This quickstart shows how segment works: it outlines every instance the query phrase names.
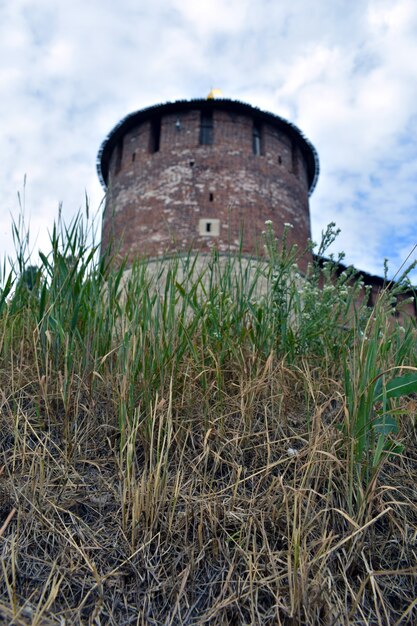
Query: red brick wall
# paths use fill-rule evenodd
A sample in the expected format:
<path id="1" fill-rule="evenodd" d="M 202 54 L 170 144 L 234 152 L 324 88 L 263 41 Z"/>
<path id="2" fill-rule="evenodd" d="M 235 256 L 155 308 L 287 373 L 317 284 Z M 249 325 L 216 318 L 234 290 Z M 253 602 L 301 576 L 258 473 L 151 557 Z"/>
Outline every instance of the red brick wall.
<path id="1" fill-rule="evenodd" d="M 130 257 L 158 256 L 176 251 L 198 250 L 206 253 L 214 246 L 221 252 L 233 252 L 238 249 L 242 232 L 242 251 L 246 254 L 262 254 L 263 248 L 262 234 L 266 220 L 271 220 L 278 236 L 287 221 L 295 227 L 289 231 L 290 243 L 297 243 L 300 249 L 305 249 L 310 235 L 307 168 L 297 143 L 282 130 L 267 123 L 262 124 L 262 155 L 253 155 L 252 140 L 253 119 L 248 115 L 218 110 L 213 111 L 214 132 L 212 145 L 199 145 L 200 123 L 200 110 L 196 109 L 173 114 L 162 114 L 159 152 L 151 153 L 151 120 L 147 120 L 127 132 L 111 154 L 105 210 L 103 218 L 102 250 L 113 240 L 121 255 Z M 220 236 L 200 236 L 199 231 L 199 219 L 220 219 Z"/>

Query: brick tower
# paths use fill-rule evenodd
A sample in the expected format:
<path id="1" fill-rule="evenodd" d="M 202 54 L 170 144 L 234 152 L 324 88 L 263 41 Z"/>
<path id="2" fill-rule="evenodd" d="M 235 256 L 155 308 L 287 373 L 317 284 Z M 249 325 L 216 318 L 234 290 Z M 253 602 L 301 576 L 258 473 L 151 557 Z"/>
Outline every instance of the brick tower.
<path id="1" fill-rule="evenodd" d="M 113 242 L 121 256 L 129 258 L 160 257 L 178 251 L 208 253 L 214 246 L 221 253 L 233 253 L 241 247 L 243 254 L 252 255 L 262 254 L 261 236 L 266 220 L 271 220 L 278 235 L 286 222 L 294 225 L 289 234 L 290 243 L 296 243 L 303 251 L 310 237 L 309 196 L 315 186 L 319 170 L 317 153 L 312 145 L 292 123 L 242 102 L 225 99 L 198 99 L 156 105 L 128 115 L 110 133 L 101 146 L 98 158 L 98 171 L 102 184 L 107 189 L 102 230 L 102 252 Z"/>

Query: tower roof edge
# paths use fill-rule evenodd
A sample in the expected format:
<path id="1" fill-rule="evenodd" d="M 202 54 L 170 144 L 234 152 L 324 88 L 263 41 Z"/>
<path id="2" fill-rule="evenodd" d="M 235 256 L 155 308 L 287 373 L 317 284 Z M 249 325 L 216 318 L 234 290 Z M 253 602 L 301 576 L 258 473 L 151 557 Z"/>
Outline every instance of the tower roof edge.
<path id="1" fill-rule="evenodd" d="M 214 99 L 198 99 L 182 100 L 157 104 L 138 110 L 127 115 L 116 124 L 103 141 L 99 150 L 97 158 L 97 173 L 104 188 L 107 184 L 110 156 L 117 142 L 132 128 L 144 121 L 153 117 L 189 110 L 196 108 L 201 109 L 222 110 L 249 115 L 260 121 L 264 121 L 283 129 L 297 142 L 305 157 L 308 169 L 309 194 L 312 193 L 316 185 L 319 173 L 319 160 L 317 152 L 313 145 L 296 125 L 280 116 L 263 110 L 242 101 L 222 98 Z"/>

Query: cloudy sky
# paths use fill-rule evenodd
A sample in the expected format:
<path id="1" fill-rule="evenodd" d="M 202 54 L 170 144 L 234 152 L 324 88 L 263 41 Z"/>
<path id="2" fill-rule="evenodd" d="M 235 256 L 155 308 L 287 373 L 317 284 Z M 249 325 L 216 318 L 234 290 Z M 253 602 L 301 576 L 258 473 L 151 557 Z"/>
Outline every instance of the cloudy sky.
<path id="1" fill-rule="evenodd" d="M 25 176 L 25 220 L 30 226 L 30 243 L 35 263 L 38 249 L 48 250 L 48 233 L 61 205 L 64 218 L 70 220 L 89 196 L 91 210 L 98 212 L 103 195 L 94 166 L 100 143 L 115 124 L 129 112 L 160 102 L 206 96 L 211 87 L 221 87 L 224 97 L 245 101 L 293 121 L 315 145 L 321 161 L 321 175 L 311 201 L 313 239 L 318 240 L 322 229 L 333 219 L 342 230 L 335 249 L 346 252 L 346 261 L 372 273 L 381 274 L 386 256 L 393 274 L 417 242 L 417 0 L 175 0 L 0 0 L 0 258 L 12 252 L 11 221 L 19 216 Z"/>

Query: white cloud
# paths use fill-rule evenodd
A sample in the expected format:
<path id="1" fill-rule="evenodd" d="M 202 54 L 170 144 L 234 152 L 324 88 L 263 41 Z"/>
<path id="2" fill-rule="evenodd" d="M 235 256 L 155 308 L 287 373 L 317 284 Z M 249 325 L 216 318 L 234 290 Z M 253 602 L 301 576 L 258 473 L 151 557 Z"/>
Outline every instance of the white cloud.
<path id="1" fill-rule="evenodd" d="M 417 6 L 414 0 L 324 0 L 315 3 L 295 0 L 290 5 L 269 0 L 154 0 L 153 4 L 127 0 L 74 0 L 71 4 L 45 0 L 16 0 L 0 5 L 0 107 L 1 201 L 0 228 L 6 252 L 11 250 L 9 213 L 18 214 L 16 195 L 27 173 L 27 206 L 31 213 L 33 240 L 38 228 L 38 245 L 47 246 L 47 232 L 62 200 L 64 215 L 69 219 L 83 203 L 85 190 L 97 208 L 102 197 L 95 171 L 95 157 L 101 141 L 115 123 L 130 111 L 162 101 L 205 96 L 212 86 L 221 87 L 225 97 L 238 98 L 284 116 L 296 123 L 317 146 L 321 163 L 321 177 L 312 201 L 313 235 L 317 237 L 328 221 L 335 220 L 342 229 L 340 245 L 347 252 L 347 260 L 373 272 L 380 271 L 384 256 L 390 256 L 395 264 L 417 237 L 415 221 L 417 141 Z"/>
<path id="2" fill-rule="evenodd" d="M 227 33 L 228 34 L 239 34 L 241 30 L 245 27 L 248 7 L 249 3 L 248 0 L 229 0 L 227 3 L 222 0 L 200 0 L 196 2 L 192 0 L 173 0 L 172 4 L 178 12 L 182 19 L 188 24 L 192 31 L 203 37 Z"/>

